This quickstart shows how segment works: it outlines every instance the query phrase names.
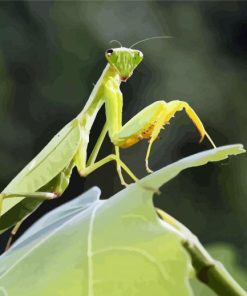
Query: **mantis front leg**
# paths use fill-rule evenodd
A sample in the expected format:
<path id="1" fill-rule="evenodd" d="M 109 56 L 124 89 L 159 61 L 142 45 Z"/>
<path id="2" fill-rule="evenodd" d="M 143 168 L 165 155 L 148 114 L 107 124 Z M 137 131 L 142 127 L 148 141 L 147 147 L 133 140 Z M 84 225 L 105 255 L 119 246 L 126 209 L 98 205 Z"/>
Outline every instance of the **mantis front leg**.
<path id="1" fill-rule="evenodd" d="M 148 162 L 152 145 L 158 136 L 163 126 L 169 122 L 176 112 L 184 109 L 189 117 L 197 128 L 201 136 L 200 143 L 206 135 L 210 142 L 215 148 L 215 145 L 210 137 L 205 130 L 201 121 L 193 109 L 184 101 L 175 100 L 168 103 L 164 101 L 158 101 L 148 106 L 138 113 L 123 126 L 119 123 L 120 113 L 118 118 L 112 118 L 109 122 L 109 131 L 110 137 L 114 145 L 123 148 L 128 148 L 143 139 L 149 139 L 149 143 L 145 159 L 147 172 L 152 172 L 149 167 Z M 122 101 L 120 97 L 118 97 L 118 101 L 111 96 L 110 95 L 106 103 L 106 113 L 109 116 L 113 112 L 112 108 L 115 104 L 115 110 L 119 110 Z"/>

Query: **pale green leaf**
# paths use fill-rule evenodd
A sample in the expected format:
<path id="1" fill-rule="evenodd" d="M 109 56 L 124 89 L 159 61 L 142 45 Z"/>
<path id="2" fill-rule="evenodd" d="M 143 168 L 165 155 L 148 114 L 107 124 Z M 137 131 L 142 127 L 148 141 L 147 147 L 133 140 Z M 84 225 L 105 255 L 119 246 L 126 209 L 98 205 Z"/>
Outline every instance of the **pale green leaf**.
<path id="1" fill-rule="evenodd" d="M 152 293 L 159 295 L 171 295 L 172 291 L 179 295 L 190 295 L 190 288 L 186 279 L 189 271 L 189 258 L 185 251 L 182 247 L 178 238 L 165 223 L 161 223 L 158 219 L 152 205 L 151 194 L 145 190 L 139 194 L 138 186 L 132 186 L 107 201 L 95 200 L 95 189 L 86 193 L 86 197 L 92 194 L 92 204 L 83 209 L 84 195 L 77 200 L 78 209 L 74 208 L 74 201 L 63 206 L 63 210 L 58 209 L 55 215 L 52 213 L 43 218 L 26 233 L 24 238 L 15 244 L 10 251 L 3 255 L 0 260 L 0 290 L 7 291 L 9 295 L 27 296 L 36 295 L 101 295 L 148 295 Z"/>

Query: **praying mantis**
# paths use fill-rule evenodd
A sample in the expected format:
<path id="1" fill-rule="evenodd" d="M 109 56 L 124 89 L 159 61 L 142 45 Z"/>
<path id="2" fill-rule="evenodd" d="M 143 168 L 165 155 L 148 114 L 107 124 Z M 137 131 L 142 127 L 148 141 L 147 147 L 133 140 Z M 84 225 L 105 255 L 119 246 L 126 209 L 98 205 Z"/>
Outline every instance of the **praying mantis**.
<path id="1" fill-rule="evenodd" d="M 201 136 L 200 141 L 206 136 L 214 147 L 214 143 L 206 131 L 200 119 L 187 102 L 176 100 L 168 102 L 160 100 L 151 104 L 138 113 L 122 126 L 122 118 L 123 98 L 120 88 L 121 83 L 126 81 L 132 76 L 134 69 L 143 61 L 143 54 L 140 50 L 122 47 L 110 48 L 105 53 L 107 64 L 100 78 L 94 87 L 92 92 L 82 111 L 59 132 L 51 140 L 45 147 L 7 186 L 0 195 L 0 233 L 15 225 L 11 235 L 14 235 L 24 219 L 44 200 L 56 198 L 62 194 L 69 184 L 72 170 L 76 167 L 80 176 L 85 177 L 105 164 L 112 161 L 116 162 L 117 172 L 122 185 L 127 185 L 122 174 L 123 169 L 135 183 L 138 179 L 126 165 L 120 159 L 120 148 L 127 148 L 144 139 L 149 140 L 145 161 L 147 172 L 152 172 L 148 162 L 153 143 L 157 138 L 161 130 L 178 111 L 184 110 L 197 128 Z M 104 104 L 105 108 L 106 121 L 90 156 L 86 157 L 90 131 L 97 114 Z M 96 161 L 99 151 L 107 132 L 116 152 Z"/>

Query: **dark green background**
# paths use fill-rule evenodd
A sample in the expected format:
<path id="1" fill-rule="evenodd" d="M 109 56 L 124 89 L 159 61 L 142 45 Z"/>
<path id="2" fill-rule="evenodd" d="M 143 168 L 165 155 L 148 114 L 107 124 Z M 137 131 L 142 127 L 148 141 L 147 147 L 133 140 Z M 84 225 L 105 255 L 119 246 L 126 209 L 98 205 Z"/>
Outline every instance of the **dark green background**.
<path id="1" fill-rule="evenodd" d="M 33 158 L 50 139 L 61 128 L 81 110 L 106 64 L 104 53 L 112 39 L 118 39 L 126 47 L 143 38 L 161 35 L 173 35 L 173 39 L 154 40 L 141 44 L 138 48 L 144 52 L 144 61 L 136 70 L 132 78 L 122 86 L 124 97 L 124 122 L 141 109 L 156 100 L 166 100 L 179 99 L 186 100 L 195 109 L 217 145 L 240 143 L 246 144 L 247 94 L 246 80 L 247 76 L 247 4 L 243 2 L 110 2 L 18 2 L 0 2 L 0 180 L 2 190 L 25 164 Z M 247 160 L 245 155 L 219 163 L 188 170 L 162 188 L 162 194 L 155 199 L 157 204 L 183 222 L 200 238 L 203 243 L 228 242 L 237 248 L 241 257 L 241 263 L 247 265 L 247 237 L 246 224 L 247 209 L 246 205 L 247 195 Z M 155 170 L 185 156 L 211 148 L 207 140 L 198 145 L 199 135 L 190 120 L 181 111 L 161 133 L 161 140 L 155 143 L 149 164 Z M 43 204 L 25 223 L 23 230 L 46 211 L 74 197 L 94 185 L 99 186 L 102 190 L 102 197 L 107 198 L 122 188 L 117 177 L 114 163 L 103 167 L 85 179 L 79 178 L 75 170 L 69 189 L 59 200 Z M 138 176 L 145 176 L 144 157 L 148 143 L 144 142 L 122 152 L 123 159 Z M 89 149 L 92 149 L 104 121 L 104 112 L 101 112 L 95 123 L 91 136 Z M 101 152 L 101 156 L 111 153 L 113 147 L 107 139 Z M 1 248 L 6 243 L 7 233 L 1 237 Z"/>

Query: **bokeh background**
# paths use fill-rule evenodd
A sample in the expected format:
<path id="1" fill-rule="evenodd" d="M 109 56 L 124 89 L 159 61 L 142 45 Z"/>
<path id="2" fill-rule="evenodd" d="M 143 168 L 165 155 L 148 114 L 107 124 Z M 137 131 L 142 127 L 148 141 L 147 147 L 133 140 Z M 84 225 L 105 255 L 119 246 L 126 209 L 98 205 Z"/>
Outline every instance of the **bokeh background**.
<path id="1" fill-rule="evenodd" d="M 144 62 L 137 68 L 130 80 L 121 86 L 124 97 L 123 117 L 125 122 L 144 107 L 157 100 L 166 100 L 179 99 L 186 100 L 197 112 L 209 133 L 217 145 L 240 143 L 247 145 L 246 123 L 247 117 L 247 2 L 73 2 L 24 2 L 0 2 L 0 184 L 2 189 L 45 145 L 57 131 L 80 112 L 106 64 L 104 53 L 106 49 L 118 44 L 109 44 L 110 40 L 117 39 L 126 47 L 141 39 L 154 36 L 171 35 L 172 39 L 151 40 L 136 47 L 144 52 Z M 203 167 L 187 170 L 164 187 L 161 195 L 155 198 L 155 203 L 184 223 L 197 235 L 204 244 L 214 244 L 219 243 L 235 249 L 238 255 L 237 259 L 243 268 L 247 268 L 247 233 L 246 229 L 247 217 L 247 159 L 245 154 L 219 163 L 209 164 Z M 150 164 L 154 170 L 188 155 L 211 148 L 207 140 L 199 144 L 199 136 L 193 125 L 184 113 L 180 111 L 162 133 L 160 140 L 155 143 L 151 157 Z M 95 184 L 102 189 L 102 198 L 108 198 L 122 188 L 116 174 L 115 163 L 104 166 L 84 180 L 74 171 L 70 186 L 59 200 L 45 203 L 25 222 L 22 231 L 47 211 L 64 202 L 75 197 Z M 143 142 L 130 149 L 122 150 L 122 158 L 138 176 L 145 176 L 144 157 L 148 142 Z M 97 118 L 90 136 L 89 152 L 93 146 L 105 120 L 104 109 Z M 107 138 L 99 156 L 110 154 L 113 147 Z M 0 240 L 2 251 L 7 239 L 7 232 Z"/>

